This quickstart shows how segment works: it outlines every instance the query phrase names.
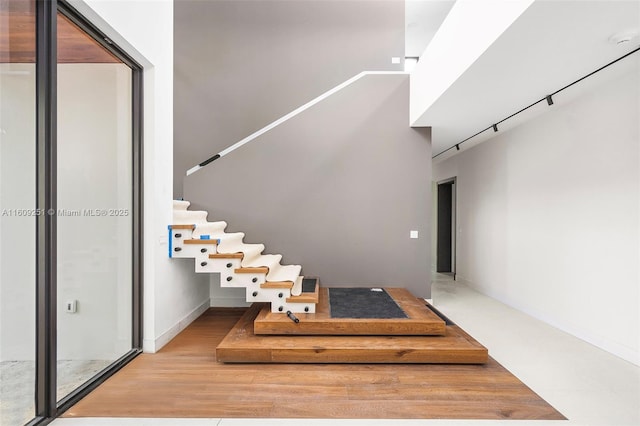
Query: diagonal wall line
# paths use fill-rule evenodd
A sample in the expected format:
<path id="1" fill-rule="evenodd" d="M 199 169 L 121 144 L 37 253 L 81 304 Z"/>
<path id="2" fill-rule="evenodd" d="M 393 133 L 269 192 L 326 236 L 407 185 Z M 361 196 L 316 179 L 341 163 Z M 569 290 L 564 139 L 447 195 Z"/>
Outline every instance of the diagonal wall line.
<path id="1" fill-rule="evenodd" d="M 185 174 L 188 176 L 196 172 L 215 160 L 228 154 L 292 118 L 355 82 L 364 77 L 370 75 L 401 75 L 410 73 L 403 71 L 364 71 L 338 85 L 276 120 L 260 129 L 250 135 L 221 151 L 217 154 L 202 162 L 188 170 Z"/>

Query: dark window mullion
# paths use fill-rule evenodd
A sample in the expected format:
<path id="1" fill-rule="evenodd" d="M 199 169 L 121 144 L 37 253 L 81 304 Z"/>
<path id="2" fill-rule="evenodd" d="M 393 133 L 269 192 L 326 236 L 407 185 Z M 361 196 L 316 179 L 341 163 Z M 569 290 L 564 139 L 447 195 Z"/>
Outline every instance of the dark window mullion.
<path id="1" fill-rule="evenodd" d="M 143 173 L 143 130 L 142 126 L 143 120 L 143 71 L 137 63 L 130 63 L 132 70 L 132 137 L 133 161 L 132 174 L 133 202 L 132 229 L 133 233 L 132 250 L 133 261 L 132 276 L 133 291 L 132 298 L 132 349 L 142 350 L 143 304 L 143 271 L 142 267 L 143 261 L 143 185 L 142 181 Z"/>
<path id="2" fill-rule="evenodd" d="M 36 231 L 36 393 L 36 416 L 50 418 L 56 415 L 56 223 L 56 215 L 48 213 L 56 211 L 56 143 L 57 121 L 56 109 L 57 59 L 57 24 L 57 0 L 37 0 L 36 5 L 36 158 L 37 164 L 36 179 L 36 206 L 41 214 L 37 216 Z"/>

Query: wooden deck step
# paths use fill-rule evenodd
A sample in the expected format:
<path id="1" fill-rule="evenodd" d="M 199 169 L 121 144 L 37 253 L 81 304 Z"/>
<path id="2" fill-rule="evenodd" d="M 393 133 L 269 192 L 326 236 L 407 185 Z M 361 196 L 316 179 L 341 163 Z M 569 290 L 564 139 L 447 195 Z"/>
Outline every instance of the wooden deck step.
<path id="1" fill-rule="evenodd" d="M 214 254 L 210 254 L 209 257 L 211 259 L 241 259 L 245 256 L 243 253 L 232 253 L 228 254 L 220 253 L 216 253 Z"/>
<path id="2" fill-rule="evenodd" d="M 195 224 L 177 224 L 173 225 L 170 225 L 170 226 L 172 230 L 185 229 L 191 230 L 195 228 Z"/>
<path id="3" fill-rule="evenodd" d="M 418 299 L 405 288 L 385 288 L 386 291 L 407 316 L 407 318 L 385 319 L 332 318 L 331 315 L 327 288 L 321 286 L 318 290 L 319 298 L 315 313 L 304 314 L 306 313 L 296 314 L 301 322 L 295 324 L 283 313 L 273 313 L 267 308 L 263 309 L 257 316 L 254 326 L 254 333 L 261 335 L 416 335 L 422 336 L 431 335 L 446 335 L 446 322 L 429 308 L 424 300 Z"/>
<path id="4" fill-rule="evenodd" d="M 261 288 L 270 289 L 291 289 L 293 286 L 293 282 L 289 281 L 273 282 L 268 281 L 260 285 Z"/>
<path id="5" fill-rule="evenodd" d="M 185 244 L 199 244 L 212 245 L 216 245 L 220 242 L 216 239 L 189 239 L 182 242 Z"/>
<path id="6" fill-rule="evenodd" d="M 218 361 L 229 363 L 408 363 L 484 364 L 488 359 L 488 350 L 455 325 L 447 326 L 445 336 L 267 336 L 254 334 L 254 320 L 266 305 L 255 303 L 246 312 L 216 348 L 216 357 Z"/>
<path id="7" fill-rule="evenodd" d="M 238 268 L 233 271 L 236 273 L 241 274 L 245 273 L 248 274 L 260 274 L 264 273 L 265 274 L 269 272 L 269 268 L 265 267 L 245 267 L 243 268 Z"/>
<path id="8" fill-rule="evenodd" d="M 314 277 L 314 278 L 305 277 L 303 280 L 302 289 L 302 293 L 298 296 L 292 296 L 287 298 L 286 301 L 288 303 L 310 303 L 317 304 L 319 299 L 319 279 Z M 313 288 L 311 291 L 307 291 L 310 283 Z"/>

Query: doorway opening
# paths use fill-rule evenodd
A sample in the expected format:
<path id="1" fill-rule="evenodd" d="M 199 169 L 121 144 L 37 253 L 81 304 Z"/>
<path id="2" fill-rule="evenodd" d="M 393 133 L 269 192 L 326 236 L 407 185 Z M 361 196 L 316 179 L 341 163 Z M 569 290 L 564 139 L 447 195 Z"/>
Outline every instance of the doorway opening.
<path id="1" fill-rule="evenodd" d="M 436 272 L 452 274 L 455 280 L 456 270 L 456 200 L 456 177 L 437 182 L 437 218 L 436 241 Z"/>

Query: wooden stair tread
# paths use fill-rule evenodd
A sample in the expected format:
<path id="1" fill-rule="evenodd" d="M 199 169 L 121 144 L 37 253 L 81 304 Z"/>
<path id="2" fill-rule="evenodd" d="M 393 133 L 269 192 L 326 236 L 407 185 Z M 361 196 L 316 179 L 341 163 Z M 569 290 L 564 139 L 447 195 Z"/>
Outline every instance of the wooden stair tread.
<path id="1" fill-rule="evenodd" d="M 315 295 L 312 293 L 302 293 L 301 295 L 297 296 L 293 296 L 286 298 L 286 302 L 289 303 L 313 303 L 313 304 L 317 303 L 318 299 L 317 295 Z"/>
<path id="2" fill-rule="evenodd" d="M 282 281 L 278 282 L 266 282 L 261 284 L 260 286 L 261 288 L 270 289 L 268 288 L 275 289 L 291 289 L 293 286 L 293 282 L 289 281 Z"/>
<path id="3" fill-rule="evenodd" d="M 242 268 L 238 268 L 233 271 L 236 273 L 240 273 L 240 274 L 244 273 L 249 274 L 258 274 L 265 273 L 265 274 L 269 272 L 269 268 L 265 267 L 246 267 Z"/>
<path id="4" fill-rule="evenodd" d="M 182 242 L 185 244 L 198 244 L 217 245 L 219 240 L 215 239 L 189 239 Z"/>
<path id="5" fill-rule="evenodd" d="M 254 320 L 267 305 L 255 302 L 216 348 L 216 359 L 223 362 L 302 363 L 435 363 L 462 364 L 482 364 L 488 361 L 488 350 L 455 325 L 447 326 L 445 336 L 263 336 L 254 334 Z M 305 315 L 297 314 L 302 324 Z"/>
<path id="6" fill-rule="evenodd" d="M 262 335 L 330 335 L 334 334 L 347 335 L 417 335 L 422 336 L 444 335 L 446 331 L 446 325 L 444 320 L 428 307 L 425 301 L 417 298 L 407 290 L 403 288 L 385 288 L 385 290 L 405 313 L 408 318 L 388 319 L 376 319 L 332 318 L 329 305 L 328 288 L 319 286 L 319 299 L 314 313 L 304 313 L 296 314 L 301 321 L 296 324 L 281 313 L 273 313 L 267 308 L 258 314 L 254 326 L 254 333 Z"/>
<path id="7" fill-rule="evenodd" d="M 319 300 L 319 278 L 310 278 L 308 277 L 304 280 L 311 279 L 315 279 L 315 287 L 313 292 L 302 292 L 301 295 L 288 297 L 286 300 L 287 303 L 310 303 L 317 304 Z"/>
<path id="8" fill-rule="evenodd" d="M 178 224 L 174 225 L 170 225 L 170 226 L 172 230 L 185 229 L 191 230 L 195 228 L 195 224 Z"/>
<path id="9" fill-rule="evenodd" d="M 244 255 L 243 253 L 227 253 L 229 254 L 223 253 L 214 253 L 216 254 L 211 254 L 210 253 L 209 258 L 214 259 L 241 259 L 245 256 Z"/>

